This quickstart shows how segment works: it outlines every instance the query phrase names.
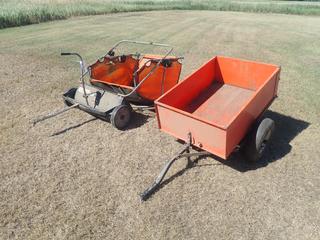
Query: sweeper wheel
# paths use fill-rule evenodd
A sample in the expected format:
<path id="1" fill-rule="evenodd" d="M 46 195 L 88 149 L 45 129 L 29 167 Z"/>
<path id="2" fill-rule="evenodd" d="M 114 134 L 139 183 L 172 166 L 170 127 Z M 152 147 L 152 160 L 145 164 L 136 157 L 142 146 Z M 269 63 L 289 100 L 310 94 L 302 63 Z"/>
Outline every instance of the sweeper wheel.
<path id="1" fill-rule="evenodd" d="M 114 109 L 111 114 L 110 120 L 113 126 L 118 129 L 121 130 L 125 129 L 129 124 L 131 119 L 132 111 L 132 109 L 130 105 L 126 103 L 124 103 L 114 108 Z"/>
<path id="2" fill-rule="evenodd" d="M 275 127 L 275 123 L 272 119 L 268 118 L 264 118 L 260 123 L 256 125 L 250 134 L 248 135 L 247 140 L 244 146 L 243 147 L 243 152 L 246 159 L 247 160 L 251 162 L 256 162 L 262 157 L 274 131 Z"/>

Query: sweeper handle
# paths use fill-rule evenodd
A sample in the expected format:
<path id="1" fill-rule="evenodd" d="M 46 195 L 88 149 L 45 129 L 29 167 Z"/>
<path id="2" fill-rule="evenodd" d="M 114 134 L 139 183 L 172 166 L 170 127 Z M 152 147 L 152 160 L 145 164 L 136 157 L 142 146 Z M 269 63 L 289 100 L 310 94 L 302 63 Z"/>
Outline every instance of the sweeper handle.
<path id="1" fill-rule="evenodd" d="M 87 100 L 88 96 L 88 95 L 86 91 L 84 79 L 84 75 L 88 73 L 89 72 L 85 70 L 85 64 L 81 55 L 77 53 L 61 52 L 61 56 L 66 56 L 73 55 L 77 56 L 80 60 L 80 69 L 81 73 L 80 80 L 82 84 L 82 89 L 83 87 L 84 94 L 83 96 L 85 97 L 87 104 L 88 105 L 89 105 L 88 98 Z"/>
<path id="2" fill-rule="evenodd" d="M 81 62 L 83 63 L 83 59 L 81 55 L 77 53 L 63 52 L 61 52 L 61 56 L 65 56 L 74 55 L 79 57 Z"/>

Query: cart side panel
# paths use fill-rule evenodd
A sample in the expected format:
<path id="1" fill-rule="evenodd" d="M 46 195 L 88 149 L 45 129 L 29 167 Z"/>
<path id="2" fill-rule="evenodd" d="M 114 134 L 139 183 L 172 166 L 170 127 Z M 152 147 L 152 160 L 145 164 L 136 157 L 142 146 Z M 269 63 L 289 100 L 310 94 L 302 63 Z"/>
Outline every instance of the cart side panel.
<path id="1" fill-rule="evenodd" d="M 197 96 L 205 89 L 206 89 L 211 85 L 214 80 L 215 72 L 216 58 L 212 58 L 200 68 L 189 76 L 184 80 L 177 85 L 176 86 L 174 92 L 169 91 L 157 100 L 174 107 L 180 109 L 184 109 L 186 105 L 187 105 Z"/>
<path id="2" fill-rule="evenodd" d="M 226 57 L 218 56 L 217 59 L 216 70 L 217 74 L 217 80 L 223 83 L 233 85 L 239 87 L 248 89 L 256 91 L 258 89 L 267 81 L 272 74 L 278 67 L 274 65 L 261 63 L 257 62 L 243 60 Z"/>
<path id="3" fill-rule="evenodd" d="M 226 131 L 222 129 L 218 128 L 196 119 L 167 108 L 158 104 L 156 105 L 156 109 L 158 116 L 158 123 L 161 130 L 167 133 L 185 141 L 188 142 L 188 133 L 191 133 L 192 137 L 192 144 L 216 155 L 226 160 Z M 159 114 L 161 117 L 160 119 Z"/>
<path id="4" fill-rule="evenodd" d="M 281 68 L 280 66 L 279 69 L 277 73 L 276 82 L 276 84 L 274 92 L 274 97 L 275 97 L 279 96 L 277 95 L 278 91 L 278 85 L 280 80 L 280 76 Z"/>
<path id="5" fill-rule="evenodd" d="M 251 126 L 254 122 L 266 109 L 273 100 L 276 95 L 278 81 L 279 79 L 279 69 L 268 79 L 267 79 L 266 83 L 261 87 L 250 101 L 240 112 L 228 128 L 227 132 L 226 155 L 228 156 L 245 136 Z"/>

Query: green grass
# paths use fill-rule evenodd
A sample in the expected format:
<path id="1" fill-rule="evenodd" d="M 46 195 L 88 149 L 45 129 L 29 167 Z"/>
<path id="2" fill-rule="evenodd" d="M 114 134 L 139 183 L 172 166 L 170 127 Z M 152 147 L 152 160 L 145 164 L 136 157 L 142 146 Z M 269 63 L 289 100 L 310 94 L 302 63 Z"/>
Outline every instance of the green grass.
<path id="1" fill-rule="evenodd" d="M 281 1 L 259 0 L 236 0 L 232 1 L 222 0 L 166 0 L 118 0 L 50 0 L 0 0 L 0 28 L 4 28 L 31 24 L 54 20 L 65 19 L 73 16 L 105 14 L 110 13 L 134 11 L 169 10 L 207 10 L 232 11 L 274 13 L 309 15 L 320 15 L 320 1 Z"/>
<path id="2" fill-rule="evenodd" d="M 178 11 L 158 12 L 142 12 L 138 14 L 114 14 L 101 16 L 73 18 L 68 20 L 32 25 L 21 28 L 8 28 L 0 31 L 0 54 L 6 54 L 31 56 L 40 55 L 45 59 L 58 60 L 53 65 L 63 62 L 69 64 L 70 59 L 62 58 L 58 54 L 62 51 L 74 51 L 82 54 L 87 63 L 90 63 L 103 54 L 117 41 L 124 39 L 131 39 L 171 43 L 175 48 L 175 54 L 185 56 L 183 72 L 187 74 L 214 55 L 223 55 L 274 63 L 282 66 L 280 90 L 281 100 L 285 99 L 282 106 L 286 106 L 288 103 L 303 112 L 306 111 L 315 115 L 319 114 L 320 104 L 320 86 L 319 82 L 320 70 L 319 65 L 320 47 L 318 39 L 320 38 L 320 17 L 304 17 L 293 15 L 246 14 L 226 12 L 195 11 Z M 74 77 L 78 75 L 78 63 L 73 63 Z"/>

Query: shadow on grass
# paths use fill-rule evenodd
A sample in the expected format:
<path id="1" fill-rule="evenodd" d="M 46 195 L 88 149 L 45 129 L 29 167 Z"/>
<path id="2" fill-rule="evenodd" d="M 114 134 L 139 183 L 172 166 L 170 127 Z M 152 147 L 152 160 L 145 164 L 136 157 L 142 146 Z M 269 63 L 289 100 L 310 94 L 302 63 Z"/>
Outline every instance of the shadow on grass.
<path id="1" fill-rule="evenodd" d="M 270 163 L 280 160 L 291 151 L 292 147 L 290 144 L 291 141 L 311 124 L 307 122 L 300 120 L 275 112 L 268 110 L 264 115 L 264 117 L 269 117 L 275 121 L 276 127 L 273 135 L 269 145 L 266 150 L 262 158 L 256 163 L 251 163 L 247 162 L 242 155 L 238 152 L 236 152 L 230 156 L 230 157 L 227 161 L 223 161 L 223 163 L 241 172 L 244 172 L 257 169 L 266 166 Z"/>
<path id="2" fill-rule="evenodd" d="M 257 169 L 266 166 L 270 163 L 280 160 L 287 154 L 291 151 L 292 147 L 290 143 L 293 139 L 310 125 L 310 123 L 287 116 L 281 114 L 276 112 L 271 111 L 267 111 L 264 115 L 264 117 L 268 117 L 274 120 L 276 124 L 276 129 L 273 136 L 271 141 L 262 158 L 259 162 L 255 163 L 250 163 L 243 158 L 242 154 L 238 151 L 233 153 L 228 159 L 229 160 L 224 160 L 218 157 L 211 155 L 213 159 L 217 160 L 215 163 L 209 164 L 198 165 L 198 161 L 209 156 L 201 156 L 194 159 L 192 165 L 181 170 L 163 181 L 155 192 L 156 192 L 168 184 L 176 178 L 182 175 L 191 168 L 198 167 L 202 167 L 218 165 L 226 165 L 240 172 L 244 172 Z"/>
<path id="3" fill-rule="evenodd" d="M 62 130 L 54 133 L 49 137 L 57 136 L 65 133 L 69 131 L 80 127 L 90 122 L 97 120 L 97 118 L 95 117 L 93 118 L 92 118 L 81 123 L 73 125 Z"/>
<path id="4" fill-rule="evenodd" d="M 133 112 L 132 117 L 131 123 L 129 125 L 126 129 L 127 130 L 134 129 L 140 127 L 149 121 L 147 120 L 152 116 L 139 112 Z"/>

